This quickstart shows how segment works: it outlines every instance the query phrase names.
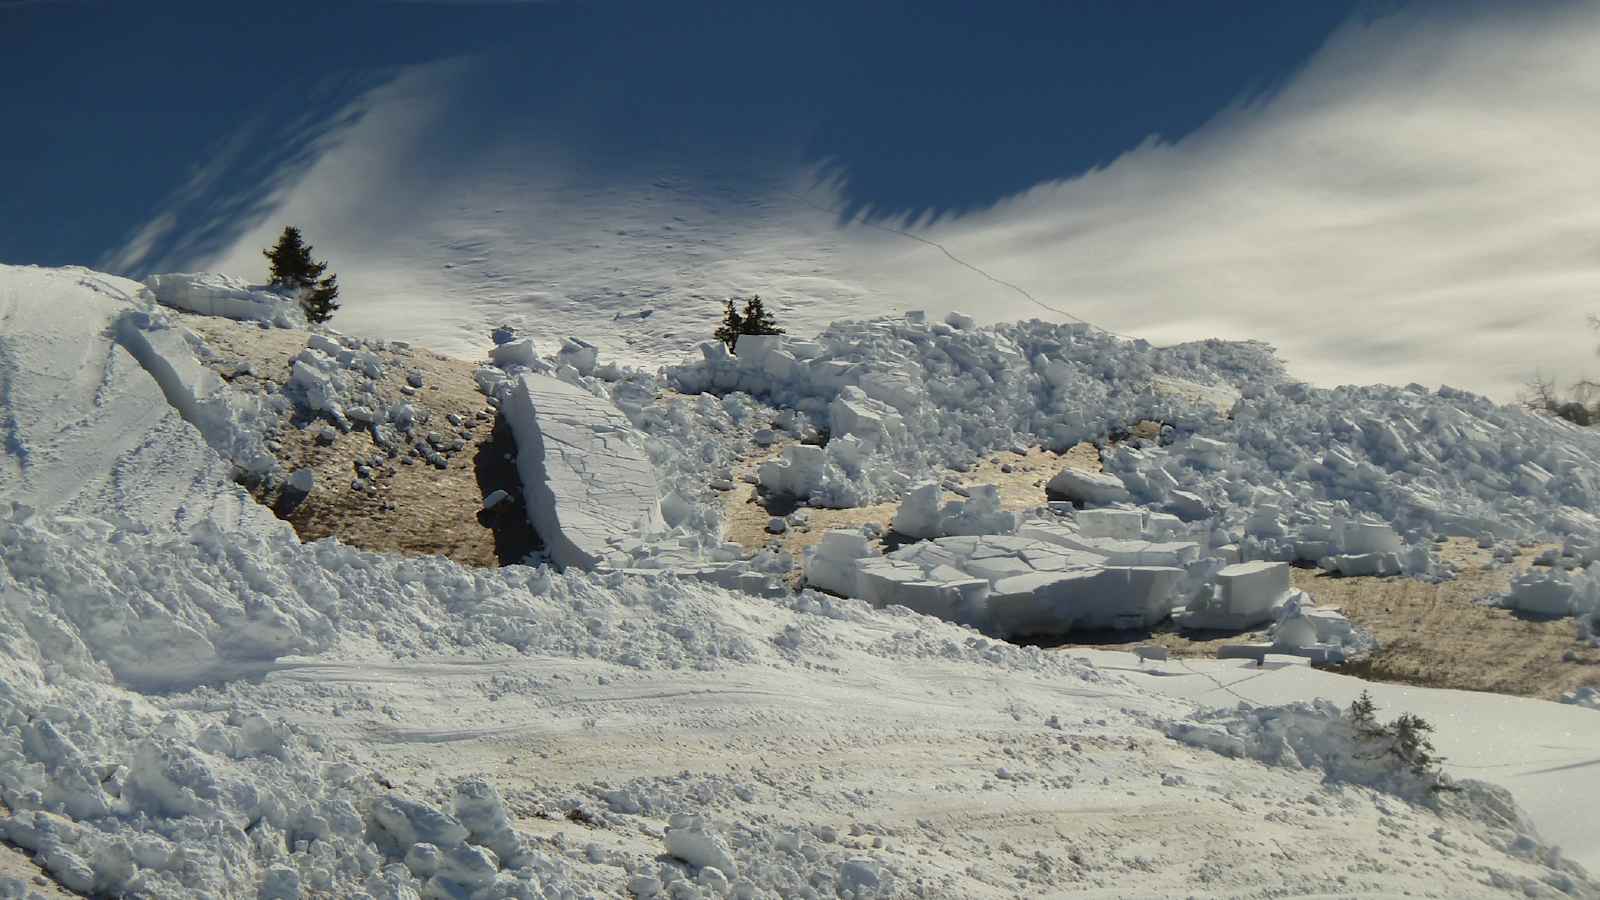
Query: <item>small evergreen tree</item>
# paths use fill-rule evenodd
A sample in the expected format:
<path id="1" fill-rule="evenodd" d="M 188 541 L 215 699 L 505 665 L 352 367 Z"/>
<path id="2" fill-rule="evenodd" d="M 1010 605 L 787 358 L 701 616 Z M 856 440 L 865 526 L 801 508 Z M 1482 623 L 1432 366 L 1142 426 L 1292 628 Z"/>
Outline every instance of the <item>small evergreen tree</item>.
<path id="1" fill-rule="evenodd" d="M 320 324 L 331 320 L 333 313 L 341 307 L 335 300 L 339 293 L 336 274 L 329 274 L 302 298 L 301 303 L 309 322 L 313 324 Z"/>
<path id="2" fill-rule="evenodd" d="M 296 295 L 310 323 L 317 324 L 328 322 L 340 305 L 334 302 L 339 292 L 336 274 L 326 274 L 327 262 L 313 260 L 311 246 L 305 243 L 299 228 L 287 225 L 275 245 L 263 251 L 270 264 L 270 286 Z"/>
<path id="3" fill-rule="evenodd" d="M 786 333 L 777 325 L 775 319 L 766 309 L 758 294 L 746 299 L 742 313 L 738 310 L 734 299 L 726 300 L 723 322 L 712 335 L 724 343 L 731 352 L 736 352 L 737 338 L 742 335 L 773 335 Z"/>
<path id="4" fill-rule="evenodd" d="M 1419 716 L 1410 713 L 1399 716 L 1392 725 L 1393 742 L 1390 752 L 1419 776 L 1434 775 L 1441 761 L 1427 736 L 1434 730 L 1432 725 Z"/>
<path id="5" fill-rule="evenodd" d="M 722 323 L 716 330 L 713 336 L 725 344 L 730 352 L 734 351 L 738 337 L 742 332 L 744 320 L 736 308 L 734 300 L 730 299 L 725 302 L 725 313 Z"/>
<path id="6" fill-rule="evenodd" d="M 1363 690 L 1360 696 L 1352 702 L 1348 713 L 1351 723 L 1359 734 L 1366 737 L 1371 737 L 1381 732 L 1382 728 L 1376 720 L 1376 708 L 1375 703 L 1367 690 Z"/>
<path id="7" fill-rule="evenodd" d="M 766 335 L 784 334 L 784 330 L 778 327 L 774 318 L 764 309 L 764 304 L 759 295 L 754 295 L 746 301 L 743 317 L 743 323 L 742 334 Z"/>

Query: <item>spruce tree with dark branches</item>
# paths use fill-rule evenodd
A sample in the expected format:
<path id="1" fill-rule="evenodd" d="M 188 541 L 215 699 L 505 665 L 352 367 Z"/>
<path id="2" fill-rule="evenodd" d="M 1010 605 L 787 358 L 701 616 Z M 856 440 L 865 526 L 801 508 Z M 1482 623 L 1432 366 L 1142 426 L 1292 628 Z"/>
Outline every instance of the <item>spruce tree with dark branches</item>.
<path id="1" fill-rule="evenodd" d="M 287 225 L 275 245 L 263 251 L 270 264 L 270 285 L 274 288 L 292 295 L 299 301 L 310 323 L 319 324 L 329 321 L 340 306 L 336 301 L 339 291 L 336 274 L 326 273 L 328 262 L 313 260 L 311 246 L 305 243 L 299 228 Z"/>
<path id="2" fill-rule="evenodd" d="M 713 336 L 725 344 L 731 352 L 736 352 L 737 339 L 742 335 L 775 335 L 785 333 L 783 329 L 777 326 L 775 318 L 766 309 L 759 295 L 754 295 L 745 300 L 742 314 L 737 307 L 735 298 L 725 301 L 724 317 L 720 326 L 714 331 Z"/>

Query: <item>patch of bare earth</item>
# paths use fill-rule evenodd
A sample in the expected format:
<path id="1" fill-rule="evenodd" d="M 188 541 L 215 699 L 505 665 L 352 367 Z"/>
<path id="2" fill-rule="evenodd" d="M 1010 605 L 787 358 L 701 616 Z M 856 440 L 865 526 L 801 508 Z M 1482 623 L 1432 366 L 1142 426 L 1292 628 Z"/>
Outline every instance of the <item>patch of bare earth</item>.
<path id="1" fill-rule="evenodd" d="M 439 469 L 413 451 L 413 441 L 403 441 L 393 456 L 362 428 L 336 433 L 331 443 L 319 439 L 329 419 L 297 413 L 274 437 L 276 456 L 288 472 L 307 467 L 315 474 L 315 488 L 305 496 L 291 490 L 255 494 L 308 541 L 334 536 L 346 544 L 371 550 L 447 557 L 463 564 L 491 567 L 520 561 L 540 546 L 523 513 L 520 486 L 514 463 L 515 446 L 508 428 L 477 389 L 473 377 L 477 365 L 416 348 L 391 348 L 377 352 L 385 371 L 376 381 L 382 404 L 409 402 L 426 421 L 413 431 L 414 440 L 437 435 L 445 465 Z M 174 313 L 217 354 L 211 366 L 242 389 L 264 380 L 280 387 L 289 379 L 291 359 L 307 346 L 307 331 L 270 329 L 219 318 Z M 484 512 L 483 499 L 497 489 L 505 489 L 513 499 Z M 412 373 L 422 376 L 420 389 L 407 382 Z M 248 362 L 250 374 L 236 374 Z"/>

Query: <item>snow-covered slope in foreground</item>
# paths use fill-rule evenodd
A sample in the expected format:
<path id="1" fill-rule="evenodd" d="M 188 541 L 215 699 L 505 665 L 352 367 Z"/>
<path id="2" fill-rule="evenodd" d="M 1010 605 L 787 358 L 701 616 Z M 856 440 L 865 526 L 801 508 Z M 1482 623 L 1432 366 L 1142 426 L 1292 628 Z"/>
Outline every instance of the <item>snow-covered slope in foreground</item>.
<path id="1" fill-rule="evenodd" d="M 163 334 L 162 320 L 132 284 L 73 271 L 0 268 L 6 322 L 0 352 L 6 431 L 0 543 L 0 839 L 32 851 L 53 876 L 75 891 L 145 896 L 542 897 L 667 893 L 671 896 L 973 896 L 1395 895 L 1596 894 L 1594 882 L 1538 843 L 1512 815 L 1494 821 L 1431 810 L 1363 788 L 1323 785 L 1320 771 L 1265 766 L 1169 741 L 1165 727 L 1196 709 L 1068 656 L 993 643 L 936 620 L 808 593 L 767 601 L 675 579 L 467 569 L 438 558 L 400 559 L 297 538 L 244 507 L 197 432 L 159 404 L 160 385 L 102 335 Z M 156 339 L 168 396 L 184 401 L 172 378 L 185 344 Z M 104 452 L 89 433 L 130 441 L 146 453 Z"/>

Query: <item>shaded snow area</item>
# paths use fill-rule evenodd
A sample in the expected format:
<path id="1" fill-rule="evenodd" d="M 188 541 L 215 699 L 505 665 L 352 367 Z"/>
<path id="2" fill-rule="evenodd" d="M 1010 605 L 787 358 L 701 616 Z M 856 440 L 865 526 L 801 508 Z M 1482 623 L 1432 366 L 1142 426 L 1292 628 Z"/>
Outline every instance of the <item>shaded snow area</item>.
<path id="1" fill-rule="evenodd" d="M 1331 714 L 1311 706 L 1285 732 L 1264 709 L 1220 716 L 1183 692 L 1199 683 L 1154 675 L 1126 654 L 1081 654 L 1017 647 L 906 607 L 783 587 L 788 561 L 771 552 L 750 557 L 722 544 L 715 483 L 773 432 L 827 440 L 823 491 L 890 491 L 880 458 L 904 468 L 905 483 L 992 443 L 1095 435 L 1134 417 L 1195 429 L 1231 428 L 1172 392 L 1115 389 L 1116 378 L 1144 366 L 1199 385 L 1277 378 L 1263 350 L 1219 345 L 1178 356 L 1064 331 L 1048 354 L 1030 328 L 938 331 L 912 323 L 843 327 L 867 340 L 907 341 L 905 371 L 924 372 L 940 358 L 987 359 L 998 412 L 961 424 L 980 390 L 953 371 L 907 382 L 916 395 L 895 426 L 860 379 L 779 410 L 773 392 L 675 395 L 654 375 L 598 362 L 591 345 L 567 340 L 551 359 L 510 335 L 478 383 L 510 420 L 520 386 L 538 439 L 563 445 L 540 463 L 559 530 L 593 540 L 594 566 L 469 568 L 436 556 L 411 558 L 298 539 L 234 481 L 294 478 L 263 461 L 259 435 L 312 407 L 327 421 L 400 434 L 399 403 L 363 405 L 363 347 L 318 332 L 281 391 L 259 394 L 210 378 L 199 342 L 165 316 L 145 286 L 84 271 L 3 268 L 0 275 L 0 836 L 68 890 L 99 896 L 259 898 L 920 897 L 1283 895 L 1598 896 L 1600 887 L 1538 834 L 1551 822 L 1562 836 L 1595 791 L 1588 768 L 1461 791 L 1473 802 L 1435 801 L 1388 777 L 1352 778 L 1316 746 Z M 849 558 L 983 582 L 991 610 L 1015 578 L 1073 576 L 1104 596 L 1236 596 L 1306 618 L 1298 596 L 1279 597 L 1273 568 L 1229 575 L 1255 545 L 1230 531 L 1257 509 L 1218 487 L 1248 474 L 1225 465 L 1187 479 L 1222 515 L 1213 523 L 1144 508 L 1046 508 L 1008 519 L 981 490 L 964 507 L 907 510 L 938 538 L 889 552 L 852 543 Z M 1043 353 L 1064 362 L 1050 412 L 1023 416 L 1027 395 L 1004 390 Z M 1440 752 L 1478 755 L 1490 780 L 1522 750 L 1440 728 Z M 1569 719 L 1518 719 L 1526 745 L 1561 745 Z M 596 495 L 616 470 L 635 473 L 624 498 Z M 1525 816 L 1519 786 L 1562 781 L 1568 792 L 1533 793 Z M 0 896 L 27 896 L 28 884 L 0 867 Z M 623 510 L 595 536 L 576 523 L 610 508 Z M 1493 700 L 1451 699 L 1459 710 L 1494 709 Z M 1233 744 L 1172 738 L 1199 733 L 1232 735 Z M 519 460 L 532 446 L 526 420 L 516 441 Z M 1588 709 L 1539 705 L 1600 722 Z"/>

